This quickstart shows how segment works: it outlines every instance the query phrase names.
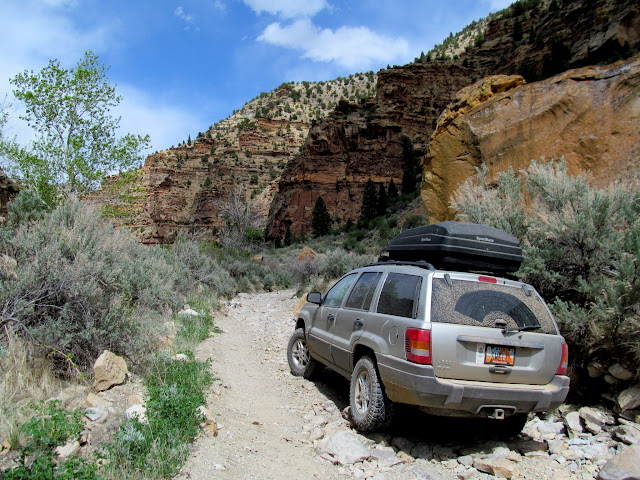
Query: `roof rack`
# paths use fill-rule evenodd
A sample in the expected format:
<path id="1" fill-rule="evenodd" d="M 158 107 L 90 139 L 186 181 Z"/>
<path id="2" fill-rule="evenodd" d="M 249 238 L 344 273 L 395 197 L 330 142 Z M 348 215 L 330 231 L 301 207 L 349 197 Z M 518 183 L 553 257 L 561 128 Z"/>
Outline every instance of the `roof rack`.
<path id="1" fill-rule="evenodd" d="M 414 266 L 427 269 L 433 271 L 437 270 L 432 264 L 422 260 L 418 261 L 391 260 L 384 260 L 365 265 L 366 267 L 373 266 L 405 265 L 410 266 Z"/>

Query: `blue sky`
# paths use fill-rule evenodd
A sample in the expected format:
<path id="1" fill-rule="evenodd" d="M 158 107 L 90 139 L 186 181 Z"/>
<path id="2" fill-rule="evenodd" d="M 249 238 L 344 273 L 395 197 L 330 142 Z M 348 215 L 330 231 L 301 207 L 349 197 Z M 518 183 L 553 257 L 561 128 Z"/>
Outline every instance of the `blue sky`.
<path id="1" fill-rule="evenodd" d="M 87 49 L 94 50 L 103 64 L 111 66 L 107 76 L 124 98 L 118 112 L 122 117 L 121 126 L 125 132 L 151 134 L 152 150 L 165 149 L 225 118 L 252 98 L 287 81 L 316 81 L 408 63 L 472 21 L 508 6 L 510 0 L 164 0 L 134 1 L 110 0 L 0 0 L 0 93 L 11 101 L 10 78 L 26 69 L 38 71 L 53 57 L 71 68 Z M 25 140 L 29 135 L 16 119 L 5 133 Z"/>

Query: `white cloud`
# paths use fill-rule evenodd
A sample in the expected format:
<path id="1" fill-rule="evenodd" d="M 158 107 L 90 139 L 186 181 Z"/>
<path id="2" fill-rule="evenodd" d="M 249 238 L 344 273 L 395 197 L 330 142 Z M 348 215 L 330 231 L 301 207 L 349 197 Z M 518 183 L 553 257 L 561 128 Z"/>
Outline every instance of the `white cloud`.
<path id="1" fill-rule="evenodd" d="M 182 6 L 178 6 L 174 11 L 174 16 L 180 19 L 185 23 L 184 30 L 190 30 L 193 26 L 196 31 L 200 30 L 194 23 L 194 18 L 192 14 L 187 14 L 184 10 Z"/>
<path id="2" fill-rule="evenodd" d="M 287 19 L 303 17 L 311 17 L 326 8 L 329 8 L 329 4 L 324 0 L 244 0 L 244 3 L 252 9 L 255 13 L 260 14 L 263 12 L 273 15 L 277 15 L 283 18 Z"/>
<path id="3" fill-rule="evenodd" d="M 213 3 L 214 8 L 218 10 L 223 13 L 226 12 L 227 7 L 225 3 L 223 1 L 219 0 L 215 0 Z"/>
<path id="4" fill-rule="evenodd" d="M 393 38 L 375 33 L 366 27 L 341 27 L 336 30 L 322 29 L 316 26 L 308 19 L 301 19 L 283 27 L 280 23 L 271 23 L 257 40 L 273 45 L 302 51 L 302 57 L 319 62 L 333 62 L 342 67 L 349 69 L 367 69 L 374 64 L 385 63 L 392 63 L 396 60 L 405 58 L 408 54 L 409 48 L 407 41 L 401 38 Z"/>

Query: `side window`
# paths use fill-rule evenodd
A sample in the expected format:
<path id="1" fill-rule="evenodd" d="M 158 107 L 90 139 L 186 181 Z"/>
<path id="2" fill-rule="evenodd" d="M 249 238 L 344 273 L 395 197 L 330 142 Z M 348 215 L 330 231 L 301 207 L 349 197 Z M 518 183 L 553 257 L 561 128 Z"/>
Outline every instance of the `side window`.
<path id="1" fill-rule="evenodd" d="M 387 278 L 382 289 L 377 309 L 378 313 L 388 314 L 410 318 L 415 318 L 417 314 L 418 295 L 419 295 L 421 283 L 421 277 L 412 275 L 390 273 Z"/>
<path id="2" fill-rule="evenodd" d="M 356 283 L 347 300 L 345 307 L 349 308 L 369 310 L 373 294 L 380 279 L 381 275 L 379 272 L 365 272 L 360 277 Z"/>
<path id="3" fill-rule="evenodd" d="M 350 274 L 343 278 L 337 283 L 332 287 L 326 295 L 323 301 L 323 306 L 328 306 L 339 307 L 347 292 L 357 277 L 357 274 Z"/>

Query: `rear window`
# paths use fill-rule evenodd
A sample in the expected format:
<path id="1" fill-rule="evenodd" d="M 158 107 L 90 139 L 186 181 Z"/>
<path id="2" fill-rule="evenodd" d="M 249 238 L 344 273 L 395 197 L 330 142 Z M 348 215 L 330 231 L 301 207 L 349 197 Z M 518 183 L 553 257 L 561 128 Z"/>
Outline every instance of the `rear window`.
<path id="1" fill-rule="evenodd" d="M 410 318 L 415 318 L 417 314 L 418 297 L 422 278 L 418 276 L 394 273 L 390 273 L 387 278 L 383 286 L 378 304 L 377 311 L 379 313 L 387 314 Z"/>
<path id="2" fill-rule="evenodd" d="M 473 326 L 495 327 L 496 320 L 504 320 L 507 324 L 507 328 L 542 327 L 533 331 L 556 335 L 556 330 L 552 319 L 542 299 L 535 292 L 530 290 L 528 295 L 522 288 L 488 283 L 462 280 L 450 280 L 451 284 L 442 278 L 433 278 L 431 314 L 431 320 L 435 322 L 450 323 Z"/>

